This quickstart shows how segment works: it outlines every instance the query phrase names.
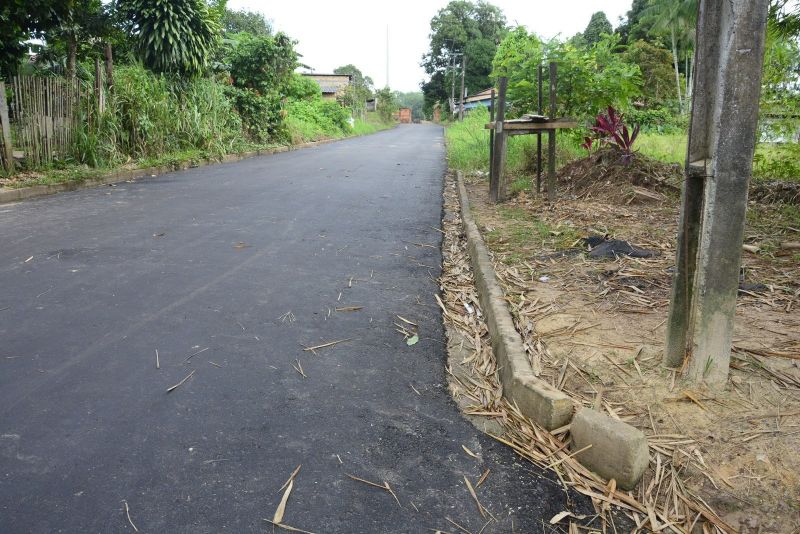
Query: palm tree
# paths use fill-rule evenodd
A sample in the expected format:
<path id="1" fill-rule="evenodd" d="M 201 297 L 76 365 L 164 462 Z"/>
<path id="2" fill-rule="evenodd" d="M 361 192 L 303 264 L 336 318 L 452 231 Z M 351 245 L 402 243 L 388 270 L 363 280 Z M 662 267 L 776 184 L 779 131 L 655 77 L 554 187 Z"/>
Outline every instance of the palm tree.
<path id="1" fill-rule="evenodd" d="M 687 42 L 687 50 L 694 48 L 694 33 L 696 25 L 698 4 L 697 0 L 650 0 L 648 6 L 642 13 L 641 19 L 652 23 L 652 32 L 668 32 L 670 37 L 678 100 L 680 109 L 684 111 L 684 100 L 682 96 L 679 69 L 679 59 L 678 46 L 679 42 Z"/>

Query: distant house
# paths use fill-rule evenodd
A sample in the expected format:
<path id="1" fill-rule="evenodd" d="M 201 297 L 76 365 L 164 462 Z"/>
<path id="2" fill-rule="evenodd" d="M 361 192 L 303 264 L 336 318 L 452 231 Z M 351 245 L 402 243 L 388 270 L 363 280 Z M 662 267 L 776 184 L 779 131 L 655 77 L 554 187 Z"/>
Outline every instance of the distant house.
<path id="1" fill-rule="evenodd" d="M 329 74 L 307 73 L 302 73 L 302 75 L 315 81 L 321 88 L 323 99 L 335 100 L 338 94 L 346 89 L 352 83 L 352 75 L 348 74 Z"/>
<path id="2" fill-rule="evenodd" d="M 404 124 L 408 124 L 412 122 L 412 109 L 407 107 L 401 107 L 398 112 L 398 118 L 399 122 Z"/>
<path id="3" fill-rule="evenodd" d="M 489 107 L 491 102 L 491 92 L 493 88 L 489 88 L 467 96 L 464 100 L 464 108 L 466 112 L 479 106 Z M 458 109 L 460 103 L 456 102 L 456 109 Z"/>
<path id="4" fill-rule="evenodd" d="M 367 112 L 375 112 L 377 109 L 377 99 L 375 98 L 371 98 L 366 100 L 365 106 Z"/>

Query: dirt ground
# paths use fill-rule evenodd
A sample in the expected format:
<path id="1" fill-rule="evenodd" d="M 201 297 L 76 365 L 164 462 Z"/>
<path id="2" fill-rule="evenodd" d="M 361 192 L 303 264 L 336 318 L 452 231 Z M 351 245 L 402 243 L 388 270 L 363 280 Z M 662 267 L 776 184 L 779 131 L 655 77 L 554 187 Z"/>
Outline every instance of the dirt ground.
<path id="1" fill-rule="evenodd" d="M 526 191 L 498 206 L 488 204 L 488 185 L 483 177 L 467 177 L 473 213 L 488 245 L 533 366 L 540 376 L 584 402 L 643 429 L 656 451 L 662 443 L 677 485 L 715 511 L 735 531 L 758 533 L 800 533 L 800 284 L 800 262 L 796 253 L 782 251 L 779 244 L 800 238 L 794 206 L 751 204 L 745 242 L 758 252 L 744 252 L 730 379 L 724 391 L 714 392 L 682 380 L 680 370 L 666 369 L 662 362 L 679 205 L 677 190 L 662 177 L 654 181 L 599 182 L 573 189 L 579 168 L 561 172 L 562 195 L 554 207 Z M 658 254 L 651 258 L 589 259 L 582 238 L 593 235 L 622 239 Z M 639 484 L 638 498 L 669 509 L 676 494 L 663 489 L 660 465 Z"/>

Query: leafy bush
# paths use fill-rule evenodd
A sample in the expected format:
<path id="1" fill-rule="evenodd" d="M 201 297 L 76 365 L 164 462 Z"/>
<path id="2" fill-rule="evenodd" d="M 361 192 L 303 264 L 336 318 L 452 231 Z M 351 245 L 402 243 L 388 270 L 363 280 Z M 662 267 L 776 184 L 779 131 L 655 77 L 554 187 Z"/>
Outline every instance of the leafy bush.
<path id="1" fill-rule="evenodd" d="M 654 109 L 631 109 L 626 112 L 629 121 L 640 125 L 642 131 L 647 132 L 668 134 L 675 133 L 685 133 L 688 129 L 688 116 L 674 113 L 668 109 L 664 108 L 656 108 Z"/>
<path id="2" fill-rule="evenodd" d="M 311 101 L 296 101 L 288 103 L 286 122 L 291 142 L 296 143 L 343 136 L 351 131 L 349 123 L 350 116 L 347 110 L 334 101 L 318 99 Z"/>
<path id="3" fill-rule="evenodd" d="M 539 66 L 554 60 L 558 66 L 558 115 L 575 117 L 584 120 L 591 120 L 602 110 L 611 105 L 618 109 L 628 109 L 633 99 L 641 94 L 641 74 L 638 66 L 625 62 L 623 56 L 614 52 L 619 43 L 619 35 L 605 35 L 590 48 L 577 47 L 570 43 L 553 40 L 544 43 L 534 34 L 529 34 L 521 26 L 508 35 L 500 45 L 494 60 L 493 77 L 507 76 L 509 80 L 507 100 L 512 106 L 512 115 L 535 111 L 537 102 L 537 75 Z M 545 69 L 545 89 L 547 73 Z"/>
<path id="4" fill-rule="evenodd" d="M 228 60 L 230 67 L 230 72 L 234 85 L 241 88 L 251 89 L 261 94 L 276 92 L 285 96 L 289 84 L 292 79 L 294 70 L 298 65 L 298 57 L 294 47 L 295 42 L 283 33 L 279 33 L 274 36 L 267 35 L 251 36 L 247 34 L 243 34 L 237 45 L 231 50 Z"/>
<path id="5" fill-rule="evenodd" d="M 590 151 L 595 139 L 601 144 L 615 146 L 622 154 L 623 163 L 629 163 L 633 156 L 633 145 L 641 129 L 637 123 L 631 132 L 624 122 L 624 115 L 617 112 L 613 107 L 609 106 L 606 113 L 597 114 L 595 126 L 590 129 L 594 133 L 594 137 L 586 137 L 583 147 Z"/>
<path id="6" fill-rule="evenodd" d="M 265 143 L 272 140 L 284 138 L 283 114 L 281 107 L 281 100 L 274 92 L 266 95 L 261 95 L 253 91 L 227 85 L 225 92 L 232 102 L 241 119 L 245 131 L 250 139 L 256 142 Z"/>
<path id="7" fill-rule="evenodd" d="M 287 86 L 286 95 L 290 100 L 310 100 L 321 99 L 321 89 L 318 83 L 311 79 L 300 74 L 294 73 Z"/>

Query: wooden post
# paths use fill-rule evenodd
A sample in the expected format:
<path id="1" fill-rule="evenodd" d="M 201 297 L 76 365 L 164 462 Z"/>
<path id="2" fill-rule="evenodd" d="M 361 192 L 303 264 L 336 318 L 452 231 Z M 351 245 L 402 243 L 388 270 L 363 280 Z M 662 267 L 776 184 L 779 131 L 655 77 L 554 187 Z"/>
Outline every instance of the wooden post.
<path id="1" fill-rule="evenodd" d="M 460 98 L 459 117 L 459 121 L 463 121 L 464 113 L 465 74 L 466 60 L 466 55 L 462 53 L 462 63 L 461 84 L 460 89 L 461 93 Z"/>
<path id="2" fill-rule="evenodd" d="M 692 110 L 678 238 L 676 269 L 667 326 L 665 365 L 679 367 L 685 362 L 688 375 L 693 381 L 703 381 L 713 387 L 724 387 L 728 377 L 749 182 L 756 139 L 759 101 L 769 0 L 701 0 L 698 7 L 697 41 Z"/>
<path id="3" fill-rule="evenodd" d="M 13 172 L 14 168 L 13 149 L 11 137 L 8 109 L 6 98 L 6 91 L 4 82 L 0 81 L 0 123 L 2 134 L 2 162 L 4 168 L 8 173 Z"/>
<path id="4" fill-rule="evenodd" d="M 537 139 L 537 165 L 536 188 L 536 193 L 541 195 L 542 167 L 542 133 L 538 131 L 536 135 Z M 543 110 L 543 72 L 544 68 L 543 65 L 539 65 L 537 78 L 538 84 L 538 102 L 537 113 L 542 116 Z"/>
<path id="5" fill-rule="evenodd" d="M 105 64 L 106 80 L 106 85 L 109 91 L 111 91 L 114 85 L 113 78 L 113 57 L 112 46 L 110 42 L 106 42 L 104 49 Z"/>
<path id="6" fill-rule="evenodd" d="M 548 201 L 553 202 L 556 200 L 556 130 L 552 130 L 548 132 L 548 164 L 547 191 Z M 551 120 L 555 119 L 557 111 L 556 106 L 557 72 L 557 65 L 554 61 L 549 63 L 549 89 L 550 111 L 549 117 Z"/>
<path id="7" fill-rule="evenodd" d="M 490 185 L 492 182 L 492 164 L 493 160 L 494 148 L 494 141 L 495 137 L 493 128 L 489 132 L 489 177 Z M 492 89 L 490 93 L 490 104 L 489 106 L 490 122 L 494 122 L 495 116 L 495 89 Z"/>
<path id="8" fill-rule="evenodd" d="M 497 108 L 495 114 L 494 147 L 491 164 L 490 199 L 493 203 L 504 199 L 505 195 L 505 187 L 503 173 L 505 163 L 507 134 L 504 130 L 503 126 L 505 110 L 506 94 L 508 79 L 507 77 L 500 77 L 499 82 Z"/>

